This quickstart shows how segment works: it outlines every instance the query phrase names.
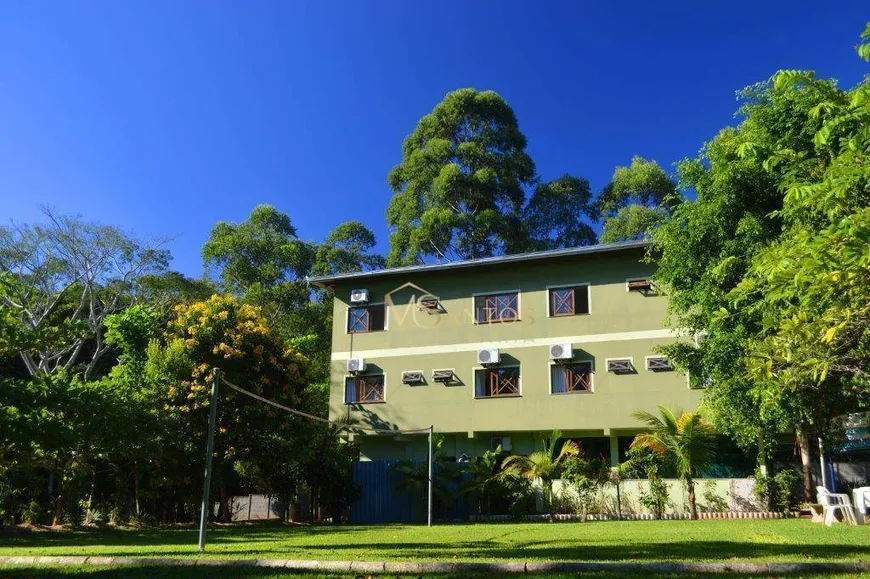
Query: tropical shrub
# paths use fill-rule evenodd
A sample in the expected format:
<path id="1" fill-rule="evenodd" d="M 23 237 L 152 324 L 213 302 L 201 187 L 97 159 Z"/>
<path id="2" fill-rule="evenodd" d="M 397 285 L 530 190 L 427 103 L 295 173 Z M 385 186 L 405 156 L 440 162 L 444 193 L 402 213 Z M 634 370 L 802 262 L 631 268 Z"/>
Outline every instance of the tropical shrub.
<path id="1" fill-rule="evenodd" d="M 563 471 L 563 479 L 567 481 L 577 494 L 578 500 L 579 512 L 582 516 L 582 520 L 586 521 L 589 512 L 596 504 L 599 492 L 604 485 L 610 480 L 610 470 L 608 464 L 603 460 L 598 458 L 590 459 L 583 453 L 578 451 L 578 454 L 569 458 L 565 463 Z"/>
<path id="2" fill-rule="evenodd" d="M 625 473 L 647 480 L 647 489 L 639 488 L 638 502 L 658 519 L 660 519 L 669 505 L 669 491 L 667 483 L 660 474 L 664 466 L 662 457 L 645 446 L 633 445 L 628 449 L 628 460 L 625 464 Z"/>
<path id="3" fill-rule="evenodd" d="M 575 441 L 567 440 L 559 448 L 558 444 L 562 433 L 558 430 L 553 430 L 548 436 L 544 434 L 540 435 L 539 439 L 542 449 L 534 452 L 527 456 L 521 455 L 512 455 L 506 458 L 502 465 L 502 475 L 508 477 L 523 478 L 531 482 L 536 481 L 541 481 L 545 508 L 552 518 L 552 506 L 553 482 L 561 473 L 565 463 L 570 457 L 575 456 L 579 453 L 579 447 Z"/>
<path id="4" fill-rule="evenodd" d="M 637 412 L 633 415 L 646 424 L 651 431 L 638 434 L 632 443 L 632 447 L 644 448 L 658 455 L 664 463 L 675 470 L 684 483 L 688 494 L 690 512 L 693 519 L 698 519 L 695 488 L 695 477 L 710 466 L 714 460 L 715 437 L 713 429 L 697 412 L 675 412 L 663 406 L 658 406 L 660 417 L 644 411 Z"/>

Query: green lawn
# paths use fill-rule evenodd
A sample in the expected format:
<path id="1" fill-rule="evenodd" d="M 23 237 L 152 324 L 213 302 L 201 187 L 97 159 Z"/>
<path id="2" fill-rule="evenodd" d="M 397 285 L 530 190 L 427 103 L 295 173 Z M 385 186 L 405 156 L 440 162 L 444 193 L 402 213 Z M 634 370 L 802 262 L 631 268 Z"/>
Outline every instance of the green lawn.
<path id="1" fill-rule="evenodd" d="M 869 560 L 870 556 L 870 526 L 854 527 L 839 525 L 829 528 L 803 520 L 707 520 L 703 521 L 637 521 L 576 523 L 460 524 L 431 527 L 400 525 L 374 526 L 284 526 L 276 524 L 211 528 L 206 555 L 197 554 L 195 529 L 45 531 L 35 532 L 4 531 L 0 536 L 0 556 L 20 555 L 25 556 L 64 555 L 241 558 L 280 558 L 332 560 L 469 561 L 711 561 L 756 561 L 777 562 Z"/>

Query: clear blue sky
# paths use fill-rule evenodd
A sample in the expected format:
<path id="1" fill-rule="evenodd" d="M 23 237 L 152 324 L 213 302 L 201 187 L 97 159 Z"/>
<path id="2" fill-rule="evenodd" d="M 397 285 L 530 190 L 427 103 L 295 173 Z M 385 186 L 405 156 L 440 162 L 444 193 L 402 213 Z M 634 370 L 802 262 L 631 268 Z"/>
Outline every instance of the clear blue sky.
<path id="1" fill-rule="evenodd" d="M 387 171 L 400 160 L 402 140 L 448 91 L 462 87 L 495 89 L 514 107 L 542 179 L 550 179 L 567 172 L 588 178 L 597 192 L 615 168 L 637 153 L 666 165 L 692 154 L 719 128 L 733 121 L 736 90 L 784 68 L 814 69 L 851 87 L 869 70 L 852 49 L 870 14 L 866 0 L 803 1 L 657 2 L 522 2 L 310 1 L 39 1 L 0 0 L 0 220 L 37 221 L 40 203 L 144 235 L 173 236 L 174 267 L 192 276 L 201 274 L 200 248 L 214 222 L 243 220 L 256 203 L 270 203 L 289 214 L 304 239 L 319 240 L 342 220 L 360 219 L 376 232 L 382 249 L 386 248 Z"/>

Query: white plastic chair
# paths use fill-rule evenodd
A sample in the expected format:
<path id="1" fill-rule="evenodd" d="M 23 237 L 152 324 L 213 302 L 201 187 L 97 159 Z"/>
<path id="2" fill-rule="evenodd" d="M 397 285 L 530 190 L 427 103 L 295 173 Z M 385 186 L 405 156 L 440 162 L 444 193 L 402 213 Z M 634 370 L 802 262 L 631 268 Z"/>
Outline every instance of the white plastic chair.
<path id="1" fill-rule="evenodd" d="M 855 514 L 850 498 L 847 494 L 831 493 L 824 487 L 818 485 L 817 490 L 818 503 L 823 506 L 824 516 L 824 521 L 826 526 L 831 526 L 835 520 L 835 515 L 838 510 L 842 513 L 843 520 L 853 525 L 857 525 Z"/>
<path id="2" fill-rule="evenodd" d="M 856 514 L 857 519 L 859 524 L 867 524 L 868 511 L 870 511 L 870 487 L 859 487 L 854 489 L 852 494 L 853 504 Z"/>

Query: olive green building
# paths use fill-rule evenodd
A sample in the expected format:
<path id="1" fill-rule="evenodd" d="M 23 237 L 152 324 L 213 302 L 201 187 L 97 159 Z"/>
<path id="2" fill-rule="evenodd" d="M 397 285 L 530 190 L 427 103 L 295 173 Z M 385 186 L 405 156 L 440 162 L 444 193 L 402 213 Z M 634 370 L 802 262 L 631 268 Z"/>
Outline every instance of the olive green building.
<path id="1" fill-rule="evenodd" d="M 640 425 L 631 413 L 662 405 L 695 410 L 701 393 L 691 388 L 685 374 L 674 370 L 656 348 L 679 338 L 664 322 L 667 302 L 650 281 L 654 266 L 644 262 L 645 242 L 627 242 L 439 264 L 424 265 L 315 278 L 310 282 L 334 290 L 330 419 L 370 429 L 401 430 L 433 427 L 447 436 L 442 451 L 459 459 L 474 457 L 499 444 L 513 452 L 531 452 L 537 434 L 555 428 L 615 462 Z M 349 427 L 347 435 L 359 443 L 363 460 L 418 458 L 426 455 L 425 437 L 411 434 L 385 434 Z"/>

